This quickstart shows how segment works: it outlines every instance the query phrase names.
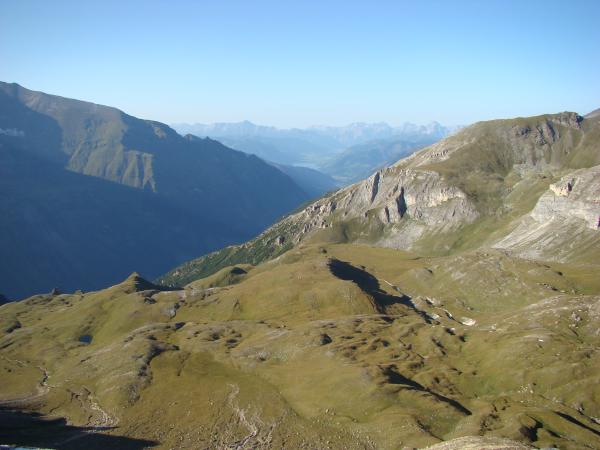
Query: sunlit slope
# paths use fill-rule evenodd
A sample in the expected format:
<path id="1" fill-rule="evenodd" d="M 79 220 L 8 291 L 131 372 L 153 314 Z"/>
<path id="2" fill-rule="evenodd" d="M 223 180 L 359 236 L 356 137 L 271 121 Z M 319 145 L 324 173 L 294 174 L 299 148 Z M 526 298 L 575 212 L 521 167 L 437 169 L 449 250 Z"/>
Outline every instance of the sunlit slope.
<path id="1" fill-rule="evenodd" d="M 427 255 L 442 255 L 495 246 L 523 223 L 541 199 L 558 194 L 573 179 L 580 178 L 572 194 L 563 195 L 561 216 L 570 216 L 568 227 L 542 229 L 539 236 L 519 245 L 513 238 L 509 247 L 519 254 L 546 257 L 551 253 L 528 252 L 529 246 L 544 240 L 556 240 L 555 249 L 566 235 L 581 235 L 570 246 L 569 252 L 560 252 L 555 256 L 566 260 L 575 254 L 598 244 L 597 221 L 590 219 L 596 214 L 600 217 L 600 204 L 593 199 L 600 183 L 594 175 L 600 162 L 600 121 L 596 118 L 584 118 L 574 113 L 559 114 L 477 123 L 387 168 L 380 170 L 367 179 L 317 201 L 302 210 L 283 219 L 254 240 L 239 246 L 229 247 L 189 262 L 160 277 L 162 282 L 174 285 L 183 284 L 232 264 L 243 263 L 256 264 L 281 254 L 301 242 L 356 242 L 391 248 L 406 249 Z M 576 208 L 587 210 L 586 216 L 571 213 Z M 594 260 L 591 253 L 586 260 Z"/>
<path id="2" fill-rule="evenodd" d="M 262 266 L 225 269 L 206 281 L 200 280 L 180 290 L 164 291 L 134 275 L 121 284 L 95 293 L 33 297 L 21 303 L 1 306 L 0 360 L 3 367 L 2 404 L 34 409 L 69 418 L 75 426 L 116 427 L 99 432 L 158 442 L 161 448 L 217 447 L 370 448 L 423 447 L 444 440 L 473 435 L 508 438 L 541 447 L 579 448 L 600 446 L 598 339 L 595 325 L 600 315 L 600 284 L 597 267 L 553 263 L 547 264 L 515 258 L 497 251 L 464 253 L 460 256 L 420 258 L 409 252 L 355 245 L 303 245 Z"/>

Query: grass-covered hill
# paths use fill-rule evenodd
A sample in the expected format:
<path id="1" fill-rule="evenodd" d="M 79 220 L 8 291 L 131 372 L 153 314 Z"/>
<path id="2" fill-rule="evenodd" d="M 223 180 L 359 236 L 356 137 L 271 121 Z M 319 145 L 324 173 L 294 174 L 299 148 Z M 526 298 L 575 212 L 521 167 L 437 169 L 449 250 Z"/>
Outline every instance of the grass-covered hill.
<path id="1" fill-rule="evenodd" d="M 0 271 L 0 290 L 12 299 L 59 287 L 65 289 L 91 289 L 114 282 L 136 269 L 155 276 L 192 257 L 230 243 L 243 241 L 255 235 L 282 215 L 309 198 L 287 175 L 256 157 L 232 150 L 213 140 L 181 136 L 164 124 L 135 118 L 113 108 L 32 91 L 15 84 L 0 83 L 0 146 L 2 195 L 0 199 L 2 241 Z"/>
<path id="2" fill-rule="evenodd" d="M 234 266 L 175 290 L 165 290 L 133 275 L 123 282 L 99 292 L 43 295 L 0 307 L 0 405 L 20 428 L 0 429 L 7 442 L 62 448 L 100 448 L 113 440 L 128 448 L 289 448 L 380 449 L 421 448 L 443 441 L 459 439 L 445 448 L 482 448 L 511 448 L 552 447 L 564 449 L 598 448 L 600 444 L 597 322 L 600 314 L 598 266 L 537 262 L 509 256 L 500 251 L 470 252 L 451 257 L 421 257 L 413 253 L 353 244 L 302 245 L 274 260 L 257 266 Z M 68 417 L 69 428 L 27 422 L 19 414 L 41 414 L 41 419 Z"/>

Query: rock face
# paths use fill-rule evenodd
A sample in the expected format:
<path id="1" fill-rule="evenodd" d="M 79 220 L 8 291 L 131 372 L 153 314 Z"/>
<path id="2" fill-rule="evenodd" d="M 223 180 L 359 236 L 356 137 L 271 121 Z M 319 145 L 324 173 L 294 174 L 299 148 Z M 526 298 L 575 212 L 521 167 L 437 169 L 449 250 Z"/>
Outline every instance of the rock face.
<path id="1" fill-rule="evenodd" d="M 511 250 L 522 256 L 562 261 L 571 258 L 576 258 L 591 251 L 600 254 L 597 249 L 600 243 L 600 165 L 591 168 L 574 171 L 564 176 L 557 182 L 550 185 L 548 190 L 540 197 L 535 207 L 520 223 L 515 230 L 495 244 L 494 247 Z"/>
<path id="2" fill-rule="evenodd" d="M 376 222 L 382 225 L 390 225 L 390 234 L 375 237 L 374 243 L 390 247 L 400 247 L 407 248 L 426 231 L 448 231 L 464 223 L 470 223 L 478 217 L 478 213 L 474 205 L 460 189 L 447 183 L 437 172 L 423 170 L 396 168 L 391 167 L 377 172 L 364 181 L 341 190 L 332 196 L 318 201 L 301 212 L 286 219 L 290 223 L 301 224 L 301 233 L 294 238 L 298 243 L 304 236 L 317 229 L 331 227 L 339 220 L 348 221 L 355 220 L 364 225 Z"/>
<path id="3" fill-rule="evenodd" d="M 519 450 L 534 449 L 535 447 L 511 440 L 500 438 L 477 436 L 469 436 L 450 440 L 424 448 L 423 450 Z"/>
<path id="4" fill-rule="evenodd" d="M 598 230 L 598 219 L 600 215 L 600 166 L 596 166 L 589 169 L 582 169 L 571 173 L 563 177 L 559 182 L 550 185 L 549 191 L 542 195 L 530 216 L 539 223 L 543 223 L 554 220 L 581 220 L 588 229 Z"/>
<path id="5" fill-rule="evenodd" d="M 348 187 L 327 198 L 317 201 L 303 211 L 285 220 L 301 224 L 301 233 L 306 234 L 316 229 L 332 226 L 336 221 L 367 218 L 370 222 L 377 221 L 384 225 L 392 225 L 388 231 L 375 239 L 374 243 L 390 247 L 409 248 L 424 233 L 444 233 L 473 222 L 481 216 L 476 203 L 477 191 L 470 197 L 464 190 L 472 178 L 479 177 L 475 189 L 485 191 L 486 177 L 504 178 L 511 173 L 521 177 L 534 173 L 556 170 L 562 166 L 566 157 L 574 152 L 575 140 L 581 140 L 583 118 L 575 113 L 563 113 L 555 115 L 529 119 L 486 122 L 472 126 L 403 160 L 398 161 L 394 166 L 378 171 L 366 180 Z M 582 206 L 588 199 L 580 205 L 582 214 L 589 218 L 596 213 Z M 296 236 L 296 243 L 302 236 Z"/>
<path id="6" fill-rule="evenodd" d="M 239 263 L 256 264 L 281 254 L 303 241 L 312 239 L 319 233 L 327 235 L 326 240 L 330 239 L 367 243 L 390 248 L 409 249 L 426 233 L 448 233 L 476 220 L 479 214 L 474 204 L 461 189 L 448 183 L 436 171 L 390 167 L 377 172 L 364 181 L 347 187 L 329 196 L 318 200 L 304 209 L 285 218 L 254 239 L 238 246 L 232 246 L 180 266 L 159 279 L 160 283 L 173 284 L 189 282 L 227 266 Z M 207 258 L 218 261 L 215 267 L 211 264 L 197 272 Z"/>

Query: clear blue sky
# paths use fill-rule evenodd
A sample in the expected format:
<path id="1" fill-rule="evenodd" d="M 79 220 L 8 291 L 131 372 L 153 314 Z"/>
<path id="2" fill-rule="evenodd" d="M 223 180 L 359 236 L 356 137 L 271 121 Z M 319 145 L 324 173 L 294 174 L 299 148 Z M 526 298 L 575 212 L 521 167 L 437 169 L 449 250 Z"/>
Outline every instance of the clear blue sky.
<path id="1" fill-rule="evenodd" d="M 446 124 L 466 124 L 477 120 L 571 110 L 585 113 L 600 106 L 600 0 L 441 1 L 307 1 L 303 0 L 185 1 L 54 1 L 4 0 L 0 3 L 0 81 L 16 82 L 35 90 L 116 106 L 135 116 L 169 122 L 251 121 L 285 127 L 318 124 L 340 125 L 355 121 L 426 122 L 434 119 Z"/>

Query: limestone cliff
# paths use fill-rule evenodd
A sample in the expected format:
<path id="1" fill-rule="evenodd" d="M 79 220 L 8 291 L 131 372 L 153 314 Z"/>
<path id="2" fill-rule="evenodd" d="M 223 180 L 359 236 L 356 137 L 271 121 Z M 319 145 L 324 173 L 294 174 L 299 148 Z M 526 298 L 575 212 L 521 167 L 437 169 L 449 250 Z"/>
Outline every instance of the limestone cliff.
<path id="1" fill-rule="evenodd" d="M 366 240 L 389 247 L 409 247 L 425 230 L 434 231 L 448 231 L 462 224 L 471 222 L 479 216 L 473 204 L 460 189 L 447 183 L 437 172 L 415 169 L 403 169 L 392 167 L 377 172 L 367 179 L 339 191 L 332 196 L 319 200 L 302 211 L 287 218 L 284 222 L 300 225 L 301 231 L 292 238 L 297 243 L 310 233 L 320 228 L 331 228 L 343 222 L 353 221 L 359 229 L 375 225 L 385 226 L 387 232 L 377 236 L 356 236 L 356 240 Z"/>
<path id="2" fill-rule="evenodd" d="M 576 170 L 564 176 L 557 182 L 550 185 L 548 190 L 540 197 L 534 209 L 519 221 L 518 226 L 508 235 L 495 244 L 494 247 L 510 250 L 521 256 L 551 260 L 564 261 L 568 259 L 583 260 L 588 259 L 593 255 L 600 256 L 600 165 L 591 168 Z"/>

